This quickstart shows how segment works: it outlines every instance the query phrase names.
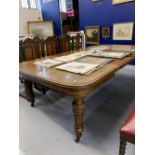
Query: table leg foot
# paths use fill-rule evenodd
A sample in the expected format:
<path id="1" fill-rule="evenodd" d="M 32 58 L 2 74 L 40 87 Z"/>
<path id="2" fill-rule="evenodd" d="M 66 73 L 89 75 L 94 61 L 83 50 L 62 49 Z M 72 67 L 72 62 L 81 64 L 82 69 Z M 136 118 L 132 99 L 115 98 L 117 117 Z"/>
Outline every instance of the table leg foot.
<path id="1" fill-rule="evenodd" d="M 79 142 L 82 135 L 83 134 L 80 134 L 76 136 L 75 142 L 78 143 Z"/>
<path id="2" fill-rule="evenodd" d="M 75 141 L 78 142 L 79 142 L 82 135 L 83 130 L 84 132 L 83 124 L 83 120 L 85 108 L 85 104 L 84 103 L 83 98 L 75 98 L 73 102 L 73 106 L 74 118 L 74 126 L 76 137 Z"/>
<path id="3" fill-rule="evenodd" d="M 33 91 L 32 84 L 32 82 L 25 80 L 24 81 L 25 90 L 27 98 L 27 99 L 30 103 L 31 101 L 31 107 L 34 107 L 34 102 L 35 102 L 34 98 L 35 98 Z"/>
<path id="4" fill-rule="evenodd" d="M 34 102 L 31 102 L 31 107 L 35 107 L 35 106 Z"/>
<path id="5" fill-rule="evenodd" d="M 75 141 L 77 144 L 80 140 L 80 138 L 76 138 Z"/>

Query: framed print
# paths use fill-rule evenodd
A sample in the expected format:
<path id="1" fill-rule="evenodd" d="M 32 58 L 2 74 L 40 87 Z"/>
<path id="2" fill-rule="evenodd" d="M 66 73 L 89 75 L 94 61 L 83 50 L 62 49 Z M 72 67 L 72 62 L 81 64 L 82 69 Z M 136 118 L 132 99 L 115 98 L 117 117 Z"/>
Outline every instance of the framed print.
<path id="1" fill-rule="evenodd" d="M 124 23 L 114 23 L 113 26 L 113 40 L 132 40 L 133 32 L 133 30 L 134 22 L 128 22 Z"/>
<path id="2" fill-rule="evenodd" d="M 112 3 L 113 5 L 118 4 L 129 2 L 135 1 L 133 0 L 112 0 Z"/>
<path id="3" fill-rule="evenodd" d="M 54 0 L 43 0 L 44 5 L 45 4 L 52 1 Z"/>
<path id="4" fill-rule="evenodd" d="M 27 23 L 28 25 L 28 30 L 30 35 L 32 35 L 36 36 L 40 38 L 47 38 L 49 36 L 53 37 L 54 36 L 54 32 L 53 23 L 50 21 L 31 21 Z"/>
<path id="5" fill-rule="evenodd" d="M 102 37 L 105 38 L 109 38 L 110 36 L 110 27 L 102 27 Z"/>
<path id="6" fill-rule="evenodd" d="M 92 2 L 97 2 L 102 0 L 92 0 Z"/>
<path id="7" fill-rule="evenodd" d="M 86 28 L 85 26 L 85 30 L 86 42 L 88 44 L 99 44 L 100 40 L 100 27 L 98 26 L 87 26 Z"/>

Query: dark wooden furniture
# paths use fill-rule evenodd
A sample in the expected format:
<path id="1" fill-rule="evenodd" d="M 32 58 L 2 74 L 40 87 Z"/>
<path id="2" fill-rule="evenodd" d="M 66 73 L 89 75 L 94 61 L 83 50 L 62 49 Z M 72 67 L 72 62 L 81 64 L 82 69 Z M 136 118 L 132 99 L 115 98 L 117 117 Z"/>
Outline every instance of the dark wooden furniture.
<path id="1" fill-rule="evenodd" d="M 68 52 L 66 51 L 71 51 L 72 49 L 71 48 L 70 41 L 70 37 L 67 35 L 59 37 L 59 53 Z"/>
<path id="2" fill-rule="evenodd" d="M 28 38 L 23 41 L 20 41 L 19 44 L 19 62 L 23 62 L 36 59 L 39 58 L 41 58 L 43 54 L 43 41 L 37 37 L 35 37 L 32 39 Z M 41 91 L 44 95 L 46 92 L 46 88 L 40 85 L 41 84 L 35 84 L 37 83 L 33 82 L 34 88 L 38 90 L 39 91 Z M 24 97 L 22 98 L 28 99 L 28 97 L 27 93 L 25 94 L 19 92 L 19 96 Z M 20 73 L 19 75 L 19 79 L 21 83 L 25 83 L 24 80 L 23 76 Z M 34 106 L 33 104 L 30 106 Z"/>
<path id="3" fill-rule="evenodd" d="M 119 155 L 123 155 L 125 154 L 126 146 L 127 142 L 129 142 L 133 144 L 135 144 L 135 107 L 133 107 L 128 117 L 122 126 L 120 130 L 120 142 Z"/>
<path id="4" fill-rule="evenodd" d="M 77 50 L 82 48 L 82 36 L 79 34 L 78 34 L 75 36 L 70 37 L 71 49 L 73 50 Z"/>
<path id="5" fill-rule="evenodd" d="M 67 35 L 67 33 L 71 31 L 71 25 L 67 23 L 64 23 L 63 21 L 62 25 L 62 29 L 63 35 Z"/>
<path id="6" fill-rule="evenodd" d="M 68 51 L 71 51 L 78 50 L 82 48 L 82 36 L 79 34 L 75 35 L 77 36 L 71 36 L 67 35 L 65 36 L 59 37 L 59 49 L 60 53 Z"/>
<path id="7" fill-rule="evenodd" d="M 58 38 L 54 37 L 49 37 L 44 41 L 45 51 L 45 55 L 48 56 L 53 55 L 59 53 L 58 50 Z"/>
<path id="8" fill-rule="evenodd" d="M 41 39 L 37 37 L 34 37 L 33 40 L 34 48 L 34 52 L 38 54 L 37 57 L 43 57 L 44 55 L 44 41 Z"/>
<path id="9" fill-rule="evenodd" d="M 96 90 L 113 77 L 114 77 L 116 72 L 127 64 L 134 59 L 134 58 L 133 54 L 129 56 L 122 59 L 116 60 L 115 60 L 108 64 L 89 75 L 88 76 L 76 74 L 64 71 L 59 70 L 54 67 L 50 68 L 42 67 L 38 67 L 32 63 L 35 61 L 24 62 L 20 63 L 19 67 L 20 73 L 24 78 L 25 80 L 25 86 L 28 97 L 28 99 L 33 105 L 34 103 L 34 95 L 32 89 L 32 82 L 36 82 L 47 87 L 61 92 L 66 94 L 67 95 L 73 96 L 74 99 L 72 103 L 73 107 L 74 119 L 74 125 L 76 137 L 76 142 L 78 142 L 79 141 L 81 136 L 84 129 L 83 124 L 83 120 L 85 108 L 85 105 L 84 98 L 88 95 Z M 57 57 L 61 55 L 65 55 L 70 54 L 70 52 L 66 52 L 58 55 L 50 56 L 47 58 L 52 58 Z M 86 49 L 86 50 L 91 49 L 91 47 Z M 135 46 L 131 46 L 132 49 Z M 113 48 L 109 48 L 110 51 Z"/>
<path id="10" fill-rule="evenodd" d="M 35 40 L 28 38 L 22 42 L 21 45 L 20 45 L 23 51 L 23 61 L 26 61 L 36 59 L 41 57 L 41 48 L 38 42 L 39 42 L 35 37 Z"/>
<path id="11" fill-rule="evenodd" d="M 20 62 L 24 61 L 25 57 L 24 59 L 24 50 L 22 46 L 23 41 L 21 39 L 19 42 L 19 62 Z M 19 91 L 19 96 L 23 97 L 23 98 L 27 99 L 27 97 L 25 93 L 24 94 L 20 92 Z M 23 79 L 21 75 L 19 73 L 19 79 L 22 84 L 23 84 Z"/>
<path id="12" fill-rule="evenodd" d="M 22 45 L 23 41 L 21 39 L 19 42 L 19 62 L 22 62 L 24 60 L 23 55 L 23 49 Z"/>

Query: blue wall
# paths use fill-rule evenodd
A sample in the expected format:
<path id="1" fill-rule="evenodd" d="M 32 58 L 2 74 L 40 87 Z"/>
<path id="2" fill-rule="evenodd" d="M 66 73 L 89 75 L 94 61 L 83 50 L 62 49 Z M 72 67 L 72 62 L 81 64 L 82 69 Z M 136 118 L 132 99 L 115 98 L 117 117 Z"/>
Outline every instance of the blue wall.
<path id="1" fill-rule="evenodd" d="M 116 5 L 112 5 L 112 0 L 102 0 L 98 2 L 94 3 L 90 0 L 79 0 L 79 13 L 80 25 L 80 29 L 82 30 L 87 26 L 101 26 L 99 27 L 106 26 L 110 26 L 111 28 L 111 37 L 112 35 L 112 27 L 113 23 L 122 22 L 135 21 L 135 2 L 124 3 Z M 61 33 L 60 18 L 59 9 L 59 5 L 58 0 L 52 0 L 52 1 L 45 4 L 43 4 L 42 0 L 40 0 L 42 13 L 43 17 L 43 20 L 48 21 L 53 21 L 54 25 L 55 33 L 57 36 L 62 34 Z M 131 41 L 114 41 L 113 42 L 112 37 L 105 39 L 101 37 L 100 38 L 100 43 L 103 44 L 126 44 L 135 45 L 135 29 L 133 35 L 133 40 Z M 100 36 L 102 36 L 101 33 Z M 134 64 L 134 62 L 131 63 Z"/>
<path id="2" fill-rule="evenodd" d="M 60 19 L 59 8 L 59 4 L 58 0 L 53 0 L 50 2 L 44 4 L 43 1 L 44 0 L 40 0 L 41 8 L 43 19 L 45 21 L 53 21 L 55 34 L 58 36 L 61 35 L 61 30 Z"/>
<path id="3" fill-rule="evenodd" d="M 80 29 L 83 30 L 85 26 L 101 26 L 99 27 L 106 26 L 110 26 L 111 28 L 111 37 L 112 35 L 112 27 L 113 23 L 119 22 L 123 22 L 134 21 L 135 19 L 135 2 L 124 3 L 116 5 L 112 5 L 112 0 L 102 0 L 93 4 L 92 0 L 79 0 L 79 4 L 80 22 Z M 135 32 L 133 35 L 133 40 L 131 41 L 114 41 L 113 42 L 112 37 L 105 39 L 101 37 L 100 42 L 100 43 L 107 44 L 129 44 L 134 45 L 135 43 Z M 102 36 L 101 34 L 100 36 Z"/>
<path id="4" fill-rule="evenodd" d="M 100 26 L 102 29 L 102 26 L 110 26 L 111 28 L 111 37 L 112 35 L 112 27 L 113 23 L 122 22 L 134 21 L 135 19 L 135 2 L 124 3 L 116 5 L 112 5 L 112 0 L 102 0 L 98 2 L 94 3 L 90 0 L 79 0 L 79 10 L 80 16 L 79 14 L 80 24 L 80 29 L 83 30 L 85 26 Z M 56 35 L 61 35 L 60 17 L 59 10 L 59 5 L 58 0 L 53 0 L 50 2 L 44 4 L 42 0 L 40 0 L 42 13 L 43 17 L 43 20 L 48 21 L 53 21 Z M 106 39 L 102 38 L 102 35 L 100 35 L 100 43 L 107 44 L 129 44 L 134 45 L 135 43 L 135 32 L 134 32 L 132 41 L 114 41 L 113 42 L 112 37 Z"/>

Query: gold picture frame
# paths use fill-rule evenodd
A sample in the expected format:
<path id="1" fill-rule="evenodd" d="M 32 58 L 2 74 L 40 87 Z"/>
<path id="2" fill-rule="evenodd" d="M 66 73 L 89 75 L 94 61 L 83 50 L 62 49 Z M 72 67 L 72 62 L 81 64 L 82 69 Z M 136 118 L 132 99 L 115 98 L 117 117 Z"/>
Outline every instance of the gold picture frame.
<path id="1" fill-rule="evenodd" d="M 27 23 L 28 27 L 28 31 L 30 35 L 36 36 L 40 38 L 46 38 L 50 36 L 52 37 L 55 36 L 54 31 L 53 22 L 49 21 L 30 21 Z"/>
<path id="2" fill-rule="evenodd" d="M 102 0 L 100 0 L 92 0 L 92 2 L 98 2 Z"/>
<path id="3" fill-rule="evenodd" d="M 100 27 L 98 26 L 86 26 L 85 29 L 86 43 L 89 44 L 99 44 L 100 42 Z"/>
<path id="4" fill-rule="evenodd" d="M 133 0 L 112 0 L 112 4 L 115 5 L 125 3 L 135 1 Z"/>
<path id="5" fill-rule="evenodd" d="M 122 40 L 131 41 L 133 37 L 133 34 L 134 22 L 124 22 L 122 23 L 114 23 L 113 26 L 113 40 Z"/>
<path id="6" fill-rule="evenodd" d="M 110 27 L 102 27 L 102 38 L 110 38 Z"/>

